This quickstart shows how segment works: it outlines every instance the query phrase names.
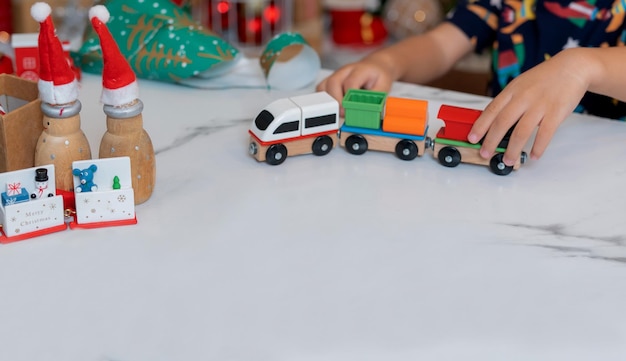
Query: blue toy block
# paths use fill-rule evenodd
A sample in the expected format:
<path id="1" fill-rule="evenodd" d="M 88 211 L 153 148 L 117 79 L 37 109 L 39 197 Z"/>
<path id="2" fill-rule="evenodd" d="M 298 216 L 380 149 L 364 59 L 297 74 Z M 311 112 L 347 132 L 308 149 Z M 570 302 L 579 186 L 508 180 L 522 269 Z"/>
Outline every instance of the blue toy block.
<path id="1" fill-rule="evenodd" d="M 1 197 L 3 206 L 4 205 L 5 206 L 9 205 L 28 201 L 30 198 L 28 191 L 27 191 L 23 188 L 22 187 L 20 195 L 9 196 L 6 192 L 2 192 Z"/>

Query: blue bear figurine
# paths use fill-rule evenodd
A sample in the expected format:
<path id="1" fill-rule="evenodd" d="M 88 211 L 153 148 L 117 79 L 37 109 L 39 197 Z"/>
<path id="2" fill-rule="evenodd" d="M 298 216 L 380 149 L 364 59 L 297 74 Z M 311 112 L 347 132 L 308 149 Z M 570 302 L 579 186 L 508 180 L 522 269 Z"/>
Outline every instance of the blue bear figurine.
<path id="1" fill-rule="evenodd" d="M 79 177 L 80 183 L 75 189 L 75 193 L 85 192 L 89 192 L 96 191 L 98 187 L 93 181 L 94 175 L 97 169 L 97 167 L 94 163 L 87 168 L 82 170 L 78 169 L 73 169 L 73 175 Z"/>

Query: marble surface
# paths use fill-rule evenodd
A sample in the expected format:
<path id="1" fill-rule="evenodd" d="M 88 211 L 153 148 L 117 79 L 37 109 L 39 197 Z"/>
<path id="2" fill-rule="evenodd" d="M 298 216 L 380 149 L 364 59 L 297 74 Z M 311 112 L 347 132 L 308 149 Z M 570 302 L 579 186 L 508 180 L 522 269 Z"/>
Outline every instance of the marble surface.
<path id="1" fill-rule="evenodd" d="M 313 87 L 289 93 L 246 89 L 214 91 L 140 81 L 145 126 L 157 152 L 157 184 L 151 199 L 136 208 L 138 225 L 98 229 L 76 229 L 0 246 L 0 360 L 129 361 L 212 360 L 226 361 L 349 360 L 623 360 L 626 353 L 626 250 L 625 193 L 621 188 L 626 175 L 626 124 L 573 114 L 558 131 L 545 156 L 506 177 L 495 176 L 485 167 L 461 164 L 456 168 L 441 167 L 430 154 L 405 163 L 391 154 L 374 152 L 354 157 L 338 147 L 325 157 L 297 156 L 276 167 L 257 162 L 247 154 L 248 124 L 261 108 L 276 98 L 311 92 Z M 488 102 L 487 98 L 398 83 L 391 94 L 430 100 L 430 135 L 442 125 L 434 116 L 441 103 L 480 108 Z M 83 128 L 96 155 L 106 122 L 99 102 L 100 78 L 85 74 L 81 91 Z"/>

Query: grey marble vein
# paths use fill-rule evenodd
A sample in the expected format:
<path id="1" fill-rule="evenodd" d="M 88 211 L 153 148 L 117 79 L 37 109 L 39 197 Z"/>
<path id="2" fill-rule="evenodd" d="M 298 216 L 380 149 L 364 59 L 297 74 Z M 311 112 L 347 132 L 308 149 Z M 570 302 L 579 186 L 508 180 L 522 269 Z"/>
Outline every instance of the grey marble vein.
<path id="1" fill-rule="evenodd" d="M 602 260 L 616 262 L 626 264 L 626 236 L 619 235 L 613 236 L 595 236 L 583 234 L 578 234 L 572 231 L 568 231 L 568 227 L 562 224 L 534 225 L 511 223 L 505 223 L 504 225 L 520 229 L 525 229 L 539 231 L 542 237 L 546 237 L 545 243 L 538 242 L 537 237 L 533 237 L 524 245 L 552 250 L 566 255 L 570 257 L 581 257 L 598 260 Z M 584 241 L 576 245 L 571 244 L 572 241 Z M 556 242 L 561 242 L 564 244 L 553 244 Z"/>
<path id="2" fill-rule="evenodd" d="M 537 225 L 518 224 L 510 223 L 503 224 L 511 227 L 522 228 L 532 230 L 538 230 L 543 232 L 548 235 L 552 235 L 561 238 L 565 237 L 570 238 L 589 240 L 610 243 L 614 245 L 626 245 L 626 236 L 621 235 L 611 236 L 596 236 L 581 234 L 576 234 L 567 232 L 567 227 L 561 224 Z"/>
<path id="3" fill-rule="evenodd" d="M 225 122 L 217 124 L 206 125 L 188 128 L 185 129 L 187 133 L 180 137 L 173 139 L 171 143 L 159 149 L 155 150 L 155 154 L 157 155 L 161 153 L 166 152 L 184 145 L 196 138 L 201 137 L 207 136 L 219 130 L 227 128 L 241 123 L 251 121 L 247 119 L 238 119 Z"/>

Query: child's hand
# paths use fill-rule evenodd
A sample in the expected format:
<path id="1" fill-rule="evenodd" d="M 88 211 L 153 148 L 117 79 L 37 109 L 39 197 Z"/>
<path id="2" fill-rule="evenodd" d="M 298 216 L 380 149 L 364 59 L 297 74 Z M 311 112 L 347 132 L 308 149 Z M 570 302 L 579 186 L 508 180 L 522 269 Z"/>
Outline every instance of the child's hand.
<path id="1" fill-rule="evenodd" d="M 470 143 L 477 143 L 486 134 L 480 152 L 483 158 L 491 158 L 498 144 L 508 130 L 515 125 L 503 159 L 505 164 L 511 166 L 519 159 L 523 148 L 537 126 L 538 129 L 530 155 L 531 159 L 538 159 L 543 153 L 559 125 L 576 107 L 589 86 L 589 75 L 586 71 L 585 62 L 572 51 L 564 51 L 519 76 L 510 83 L 505 88 L 485 109 L 481 116 L 477 119 L 468 136 Z"/>
<path id="2" fill-rule="evenodd" d="M 319 91 L 325 91 L 340 102 L 347 90 L 352 88 L 359 89 L 364 89 L 380 91 L 389 91 L 394 80 L 389 72 L 381 65 L 376 62 L 365 59 L 361 61 L 343 66 L 318 84 L 316 88 Z"/>
<path id="3" fill-rule="evenodd" d="M 451 69 L 456 62 L 474 49 L 473 43 L 461 29 L 451 23 L 443 22 L 428 32 L 408 37 L 388 47 L 375 51 L 360 61 L 343 66 L 316 86 L 318 91 L 326 91 L 340 102 L 348 89 L 365 89 L 384 92 L 389 92 L 394 81 L 403 81 L 418 84 L 424 84 L 441 76 Z"/>

